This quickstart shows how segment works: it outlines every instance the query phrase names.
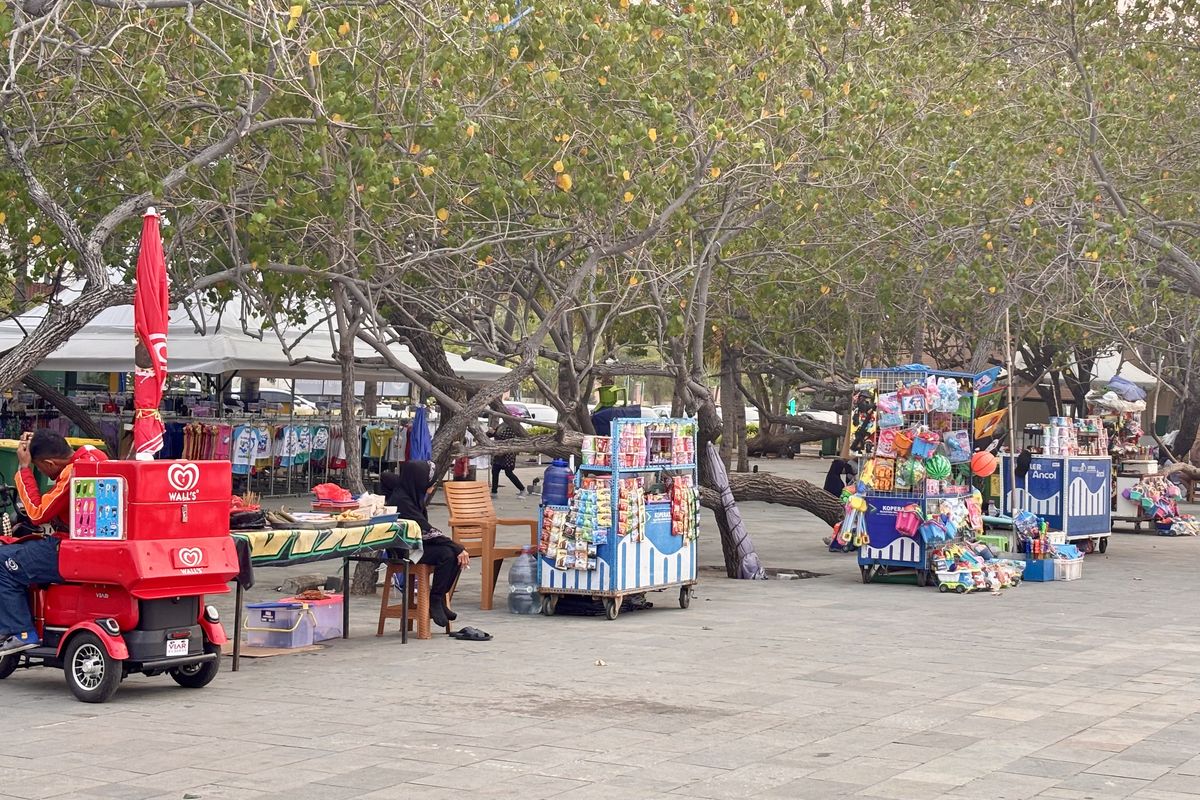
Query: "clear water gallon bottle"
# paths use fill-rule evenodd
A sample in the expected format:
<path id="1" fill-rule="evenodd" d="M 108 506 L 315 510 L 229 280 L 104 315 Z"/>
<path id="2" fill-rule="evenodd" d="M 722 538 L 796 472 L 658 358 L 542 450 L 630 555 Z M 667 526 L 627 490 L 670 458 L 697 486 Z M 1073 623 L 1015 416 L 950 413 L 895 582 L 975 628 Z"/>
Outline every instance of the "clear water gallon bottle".
<path id="1" fill-rule="evenodd" d="M 511 613 L 529 615 L 540 613 L 540 597 L 537 591 L 537 561 L 532 548 L 525 545 L 521 554 L 513 561 L 508 574 L 509 589 L 508 606 Z"/>

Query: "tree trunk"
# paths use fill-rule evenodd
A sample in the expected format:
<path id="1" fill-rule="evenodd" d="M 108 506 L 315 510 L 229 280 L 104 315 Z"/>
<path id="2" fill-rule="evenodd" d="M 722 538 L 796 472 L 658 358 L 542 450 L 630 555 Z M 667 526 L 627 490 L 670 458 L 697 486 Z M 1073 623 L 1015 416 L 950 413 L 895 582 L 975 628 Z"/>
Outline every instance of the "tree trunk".
<path id="1" fill-rule="evenodd" d="M 722 407 L 721 424 L 720 454 L 727 471 L 730 470 L 737 447 L 738 433 L 736 416 L 733 411 L 734 406 L 741 405 L 741 399 L 736 387 L 736 376 L 732 352 L 726 340 L 721 342 L 721 369 L 720 394 Z"/>
<path id="2" fill-rule="evenodd" d="M 379 384 L 373 381 L 369 381 L 364 383 L 363 408 L 364 417 L 374 417 L 378 414 L 379 394 Z"/>
<path id="3" fill-rule="evenodd" d="M 1195 449 L 1200 428 L 1200 400 L 1190 397 L 1179 402 L 1179 430 L 1171 450 L 1180 460 L 1189 461 L 1200 466 L 1192 457 Z"/>
<path id="4" fill-rule="evenodd" d="M 751 474 L 733 474 L 729 476 L 730 485 L 737 502 L 759 501 L 799 508 L 809 512 L 831 526 L 841 521 L 844 515 L 844 510 L 838 499 L 830 495 L 821 488 L 804 480 L 784 478 L 773 474 L 760 472 Z M 702 491 L 702 502 L 705 507 L 715 509 L 721 505 L 719 496 L 706 487 Z"/>

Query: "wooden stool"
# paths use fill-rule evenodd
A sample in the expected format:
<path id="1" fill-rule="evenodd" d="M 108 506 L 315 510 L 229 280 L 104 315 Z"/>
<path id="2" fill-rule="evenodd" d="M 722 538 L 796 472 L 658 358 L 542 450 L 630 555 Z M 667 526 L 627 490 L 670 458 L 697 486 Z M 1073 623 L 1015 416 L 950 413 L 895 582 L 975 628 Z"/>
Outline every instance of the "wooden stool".
<path id="1" fill-rule="evenodd" d="M 404 574 L 405 566 L 403 562 L 386 561 L 387 566 L 381 600 L 377 636 L 383 636 L 387 619 L 403 619 L 405 615 L 404 603 L 407 603 L 407 630 L 403 631 L 405 635 L 416 626 L 417 639 L 431 639 L 430 592 L 434 571 L 432 566 L 423 564 L 409 564 L 408 569 L 408 577 L 404 590 L 405 599 L 400 603 L 391 604 L 390 600 L 394 585 L 394 576 Z M 448 623 L 445 629 L 448 635 L 451 631 L 451 627 Z M 414 582 L 417 588 L 413 590 Z"/>

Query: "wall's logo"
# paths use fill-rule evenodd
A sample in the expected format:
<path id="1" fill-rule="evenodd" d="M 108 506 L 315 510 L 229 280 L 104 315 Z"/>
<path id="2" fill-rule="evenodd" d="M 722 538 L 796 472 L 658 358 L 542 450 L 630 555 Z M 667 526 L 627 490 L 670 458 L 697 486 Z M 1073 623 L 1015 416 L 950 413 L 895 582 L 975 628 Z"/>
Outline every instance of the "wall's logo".
<path id="1" fill-rule="evenodd" d="M 205 558 L 204 551 L 198 547 L 178 549 L 175 554 L 176 567 L 184 570 L 195 569 L 204 566 Z"/>
<path id="2" fill-rule="evenodd" d="M 198 465 L 193 463 L 174 463 L 167 470 L 167 482 L 175 491 L 168 491 L 168 499 L 177 502 L 188 502 L 197 500 L 198 494 L 196 487 L 199 481 L 200 473 Z"/>
<path id="3" fill-rule="evenodd" d="M 181 492 L 188 492 L 195 488 L 199 481 L 199 466 L 193 463 L 175 463 L 168 468 L 167 479 L 172 488 Z"/>

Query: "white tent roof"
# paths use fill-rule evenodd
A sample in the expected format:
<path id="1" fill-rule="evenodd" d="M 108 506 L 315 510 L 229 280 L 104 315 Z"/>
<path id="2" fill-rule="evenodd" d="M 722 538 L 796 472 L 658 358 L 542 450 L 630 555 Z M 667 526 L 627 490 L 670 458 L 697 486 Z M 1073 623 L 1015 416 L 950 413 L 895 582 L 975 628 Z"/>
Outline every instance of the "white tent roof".
<path id="1" fill-rule="evenodd" d="M 262 319 L 247 319 L 247 331 L 243 328 L 236 300 L 220 312 L 202 305 L 188 309 L 182 304 L 175 306 L 170 316 L 167 345 L 169 370 L 173 373 L 237 374 L 243 377 L 278 377 L 319 380 L 337 380 L 341 374 L 338 364 L 314 363 L 309 359 L 332 360 L 336 351 L 337 333 L 330 313 L 315 303 L 307 315 L 311 329 L 288 328 L 279 333 L 264 324 Z M 40 364 L 39 370 L 55 371 L 124 372 L 134 369 L 134 310 L 132 305 L 108 308 Z M 44 305 L 0 323 L 0 352 L 17 345 L 40 324 L 46 310 Z M 461 379 L 478 381 L 493 380 L 509 372 L 502 366 L 447 353 L 448 362 Z M 397 371 L 381 363 L 368 366 L 356 366 L 355 373 L 358 379 L 385 381 L 399 378 Z M 403 363 L 419 373 L 420 367 L 406 346 L 394 343 L 389 349 Z M 367 343 L 355 341 L 356 358 L 380 360 L 380 355 Z"/>
<path id="2" fill-rule="evenodd" d="M 1099 356 L 1096 360 L 1092 371 L 1091 386 L 1101 388 L 1107 384 L 1113 377 L 1118 375 L 1134 383 L 1143 388 L 1151 389 L 1159 382 L 1156 377 L 1139 368 L 1129 361 L 1122 359 L 1120 352 L 1114 352 L 1107 355 Z M 1023 369 L 1025 365 L 1021 352 L 1017 352 L 1014 356 L 1014 360 L 1018 369 Z"/>

